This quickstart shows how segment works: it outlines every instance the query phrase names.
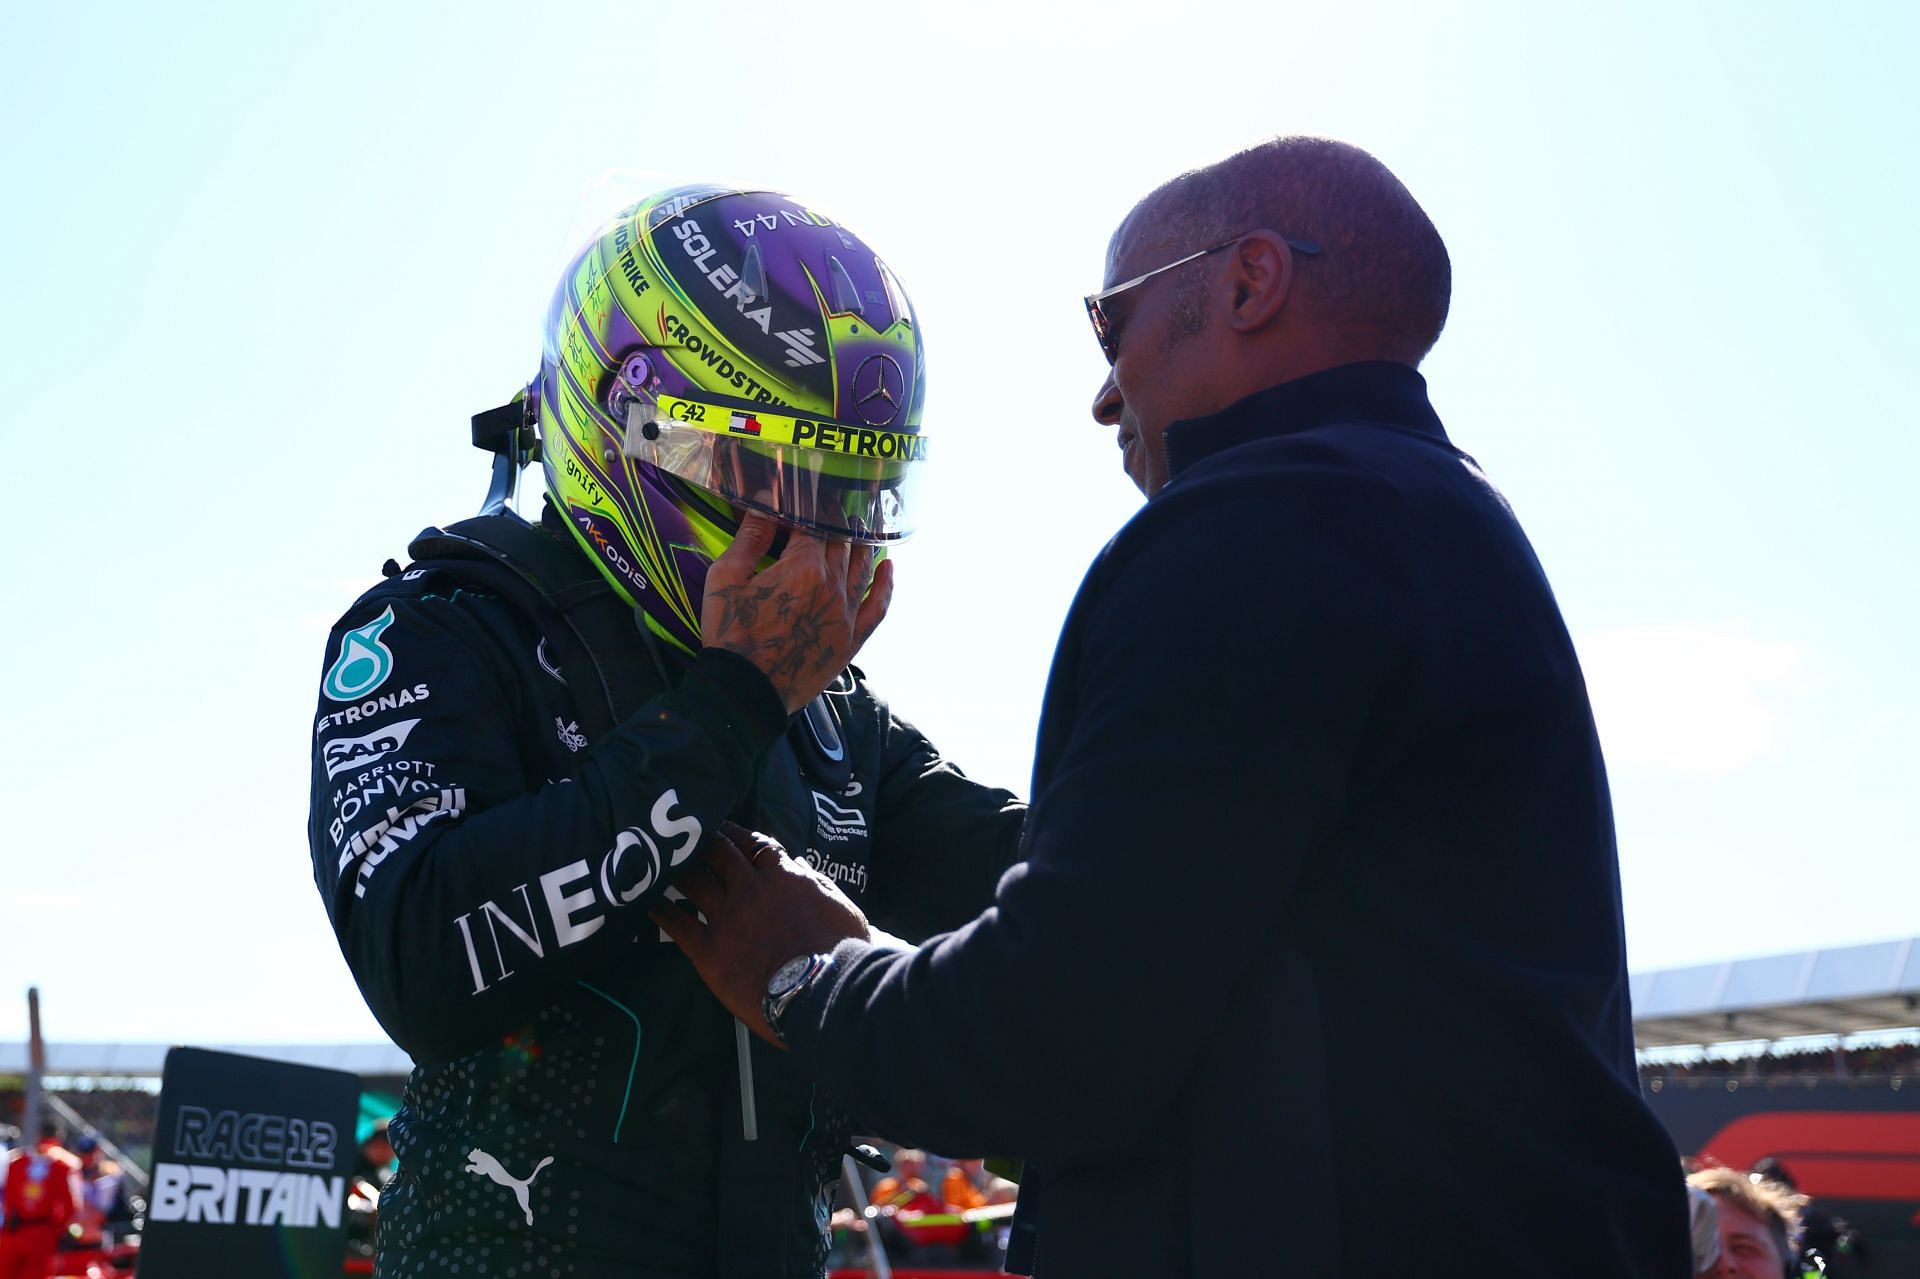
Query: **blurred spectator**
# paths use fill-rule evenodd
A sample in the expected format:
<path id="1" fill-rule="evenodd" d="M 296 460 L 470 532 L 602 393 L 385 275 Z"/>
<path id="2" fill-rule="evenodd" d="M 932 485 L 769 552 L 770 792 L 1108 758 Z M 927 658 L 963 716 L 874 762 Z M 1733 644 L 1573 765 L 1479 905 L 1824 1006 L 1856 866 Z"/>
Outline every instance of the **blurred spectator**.
<path id="1" fill-rule="evenodd" d="M 5 1155 L 5 1179 L 0 1191 L 0 1207 L 4 1212 L 4 1224 L 0 1228 L 0 1279 L 44 1279 L 50 1262 L 83 1198 L 80 1160 L 60 1145 L 61 1135 L 56 1125 L 47 1125 L 36 1149 L 17 1148 Z"/>
<path id="2" fill-rule="evenodd" d="M 956 1160 L 955 1166 L 975 1189 L 979 1202 L 976 1206 L 1013 1202 L 1017 1199 L 1018 1185 L 987 1170 L 982 1159 Z M 954 1175 L 951 1169 L 948 1174 L 949 1179 Z M 949 1199 L 950 1204 L 957 1201 Z"/>
<path id="3" fill-rule="evenodd" d="M 977 1186 L 961 1162 L 955 1162 L 948 1167 L 942 1179 L 939 1197 L 948 1208 L 957 1211 L 965 1211 L 986 1206 L 988 1199 L 984 1191 Z"/>
<path id="4" fill-rule="evenodd" d="M 388 1120 L 379 1120 L 358 1148 L 350 1193 L 347 1200 L 348 1265 L 358 1262 L 371 1262 L 375 1254 L 375 1237 L 380 1196 L 393 1172 L 395 1156 L 388 1130 Z"/>
<path id="5" fill-rule="evenodd" d="M 1858 1230 L 1845 1220 L 1820 1207 L 1806 1196 L 1801 1196 L 1803 1201 L 1799 1242 L 1802 1249 L 1817 1251 L 1827 1265 L 1830 1273 L 1838 1277 L 1857 1272 L 1856 1266 L 1866 1261 L 1866 1247 Z M 1785 1166 L 1770 1155 L 1756 1162 L 1750 1178 L 1775 1185 L 1791 1194 L 1799 1194 L 1798 1186 Z"/>
<path id="6" fill-rule="evenodd" d="M 898 1239 L 916 1248 L 950 1249 L 966 1241 L 973 1230 L 955 1214 L 962 1209 L 931 1190 L 927 1177 L 935 1158 L 917 1149 L 907 1148 L 896 1151 L 891 1160 L 895 1170 L 874 1185 L 870 1203 L 891 1220 Z M 942 1191 L 949 1187 L 949 1177 L 942 1177 Z"/>
<path id="7" fill-rule="evenodd" d="M 881 1178 L 874 1186 L 870 1198 L 871 1203 L 877 1207 L 889 1206 L 900 1207 L 911 1203 L 916 1197 L 931 1194 L 924 1177 L 926 1154 L 918 1149 L 902 1148 L 894 1153 L 891 1160 L 893 1172 Z"/>
<path id="8" fill-rule="evenodd" d="M 1720 1257 L 1715 1267 L 1706 1273 L 1717 1279 L 1775 1279 L 1798 1271 L 1788 1271 L 1789 1261 L 1798 1258 L 1794 1243 L 1805 1198 L 1772 1183 L 1726 1168 L 1708 1168 L 1689 1175 L 1686 1184 L 1712 1195 L 1718 1223 Z"/>
<path id="9" fill-rule="evenodd" d="M 104 1156 L 94 1135 L 83 1135 L 74 1144 L 73 1149 L 81 1164 L 82 1196 L 76 1210 L 76 1221 L 80 1229 L 79 1240 L 90 1246 L 101 1246 L 104 1237 L 117 1226 L 130 1221 L 132 1215 L 123 1192 L 123 1173 L 120 1164 Z"/>
<path id="10" fill-rule="evenodd" d="M 354 1176 L 366 1182 L 376 1190 L 382 1189 L 392 1174 L 395 1153 L 389 1138 L 387 1120 L 380 1120 L 366 1140 L 361 1143 Z"/>
<path id="11" fill-rule="evenodd" d="M 75 1205 L 73 1220 L 79 1229 L 79 1241 L 87 1246 L 98 1246 L 108 1223 L 108 1210 L 119 1198 L 119 1184 L 122 1180 L 119 1165 L 100 1153 L 100 1141 L 90 1134 L 73 1143 L 73 1152 L 81 1161 L 81 1202 Z"/>
<path id="12" fill-rule="evenodd" d="M 1695 1275 L 1700 1279 L 1713 1275 L 1721 1255 L 1717 1213 L 1714 1198 L 1703 1189 L 1690 1184 L 1686 1187 L 1689 1198 L 1691 1233 Z"/>

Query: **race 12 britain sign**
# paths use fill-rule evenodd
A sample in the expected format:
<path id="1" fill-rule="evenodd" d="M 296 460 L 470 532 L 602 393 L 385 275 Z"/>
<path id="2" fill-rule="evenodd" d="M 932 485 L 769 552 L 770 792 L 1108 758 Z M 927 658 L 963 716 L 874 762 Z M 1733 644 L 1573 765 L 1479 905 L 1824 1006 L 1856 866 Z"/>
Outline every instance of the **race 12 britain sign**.
<path id="1" fill-rule="evenodd" d="M 346 1244 L 345 1207 L 355 1151 L 353 1141 L 362 1081 L 353 1074 L 194 1048 L 175 1047 L 166 1055 L 153 1153 L 152 1181 L 138 1270 L 141 1279 L 202 1279 L 214 1275 L 293 1279 L 343 1273 Z"/>

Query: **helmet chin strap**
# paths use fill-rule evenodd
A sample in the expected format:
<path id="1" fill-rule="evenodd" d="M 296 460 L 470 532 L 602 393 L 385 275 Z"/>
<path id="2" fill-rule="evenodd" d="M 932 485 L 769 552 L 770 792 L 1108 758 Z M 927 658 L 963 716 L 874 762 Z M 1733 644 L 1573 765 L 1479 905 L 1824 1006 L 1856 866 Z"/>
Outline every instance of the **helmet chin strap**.
<path id="1" fill-rule="evenodd" d="M 472 442 L 476 447 L 494 454 L 490 487 L 480 515 L 501 514 L 511 509 L 522 470 L 540 458 L 540 446 L 536 430 L 537 415 L 536 404 L 530 389 L 512 402 L 474 415 L 471 420 Z"/>

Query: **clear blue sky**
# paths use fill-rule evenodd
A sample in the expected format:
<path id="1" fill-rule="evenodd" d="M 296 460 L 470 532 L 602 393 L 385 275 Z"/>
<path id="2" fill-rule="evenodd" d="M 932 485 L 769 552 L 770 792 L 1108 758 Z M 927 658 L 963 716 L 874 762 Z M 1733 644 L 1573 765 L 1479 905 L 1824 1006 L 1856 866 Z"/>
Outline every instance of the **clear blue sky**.
<path id="1" fill-rule="evenodd" d="M 1085 412 L 1103 369 L 1078 299 L 1099 282 L 1107 233 L 1136 197 L 1165 177 L 1278 131 L 1329 133 L 1375 150 L 1427 205 L 1455 258 L 1454 314 L 1426 373 L 1453 435 L 1507 492 L 1536 542 L 1586 660 L 1613 775 L 1635 969 L 1920 933 L 1920 841 L 1915 838 L 1916 386 L 1920 10 L 1908 5 L 1236 5 L 1177 5 L 558 5 L 248 6 L 14 6 L 0 98 L 0 422 L 14 471 L 0 656 L 9 675 L 0 774 L 8 828 L 0 891 L 0 1034 L 19 1033 L 26 984 L 41 985 L 52 1038 L 213 1041 L 376 1037 L 326 928 L 303 846 L 310 720 L 327 624 L 421 526 L 470 514 L 486 483 L 465 419 L 507 396 L 536 366 L 541 313 L 571 238 L 628 196 L 676 176 L 786 188 L 854 227 L 887 257 L 913 295 L 930 340 L 929 430 L 942 442 L 924 533 L 903 552 L 895 613 L 862 661 L 881 689 L 975 775 L 1023 789 L 1053 634 L 1087 560 L 1137 504 L 1110 437 Z"/>

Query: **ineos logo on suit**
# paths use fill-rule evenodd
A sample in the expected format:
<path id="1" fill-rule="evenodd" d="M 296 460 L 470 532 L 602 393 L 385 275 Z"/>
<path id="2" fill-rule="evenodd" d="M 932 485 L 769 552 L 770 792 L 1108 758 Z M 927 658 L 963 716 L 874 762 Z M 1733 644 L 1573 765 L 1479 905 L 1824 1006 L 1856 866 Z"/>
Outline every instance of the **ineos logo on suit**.
<path id="1" fill-rule="evenodd" d="M 597 933 L 606 924 L 605 910 L 633 903 L 655 885 L 663 870 L 659 841 L 676 840 L 664 870 L 683 863 L 698 845 L 704 828 L 696 817 L 674 811 L 679 802 L 676 790 L 670 789 L 658 798 L 649 815 L 651 833 L 637 826 L 622 829 L 595 869 L 585 857 L 545 873 L 537 879 L 545 914 L 536 910 L 529 882 L 509 889 L 507 907 L 490 898 L 453 920 L 461 941 L 476 995 L 514 975 L 505 958 L 501 933 L 542 960 L 549 941 L 558 948 L 569 947 Z M 482 930 L 487 946 L 475 940 Z"/>

